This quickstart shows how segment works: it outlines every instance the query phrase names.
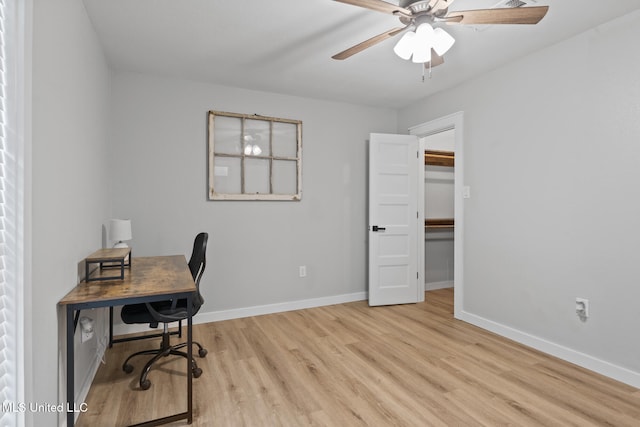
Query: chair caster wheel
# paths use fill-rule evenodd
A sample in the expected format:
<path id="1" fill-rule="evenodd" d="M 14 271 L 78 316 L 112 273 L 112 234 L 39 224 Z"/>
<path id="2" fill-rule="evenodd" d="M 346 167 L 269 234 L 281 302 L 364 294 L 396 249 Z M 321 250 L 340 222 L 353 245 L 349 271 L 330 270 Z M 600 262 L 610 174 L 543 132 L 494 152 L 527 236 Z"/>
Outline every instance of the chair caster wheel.
<path id="1" fill-rule="evenodd" d="M 148 379 L 144 379 L 146 380 L 140 382 L 140 386 L 142 390 L 146 390 L 150 388 L 151 384 L 151 383 Z"/>
<path id="2" fill-rule="evenodd" d="M 197 378 L 201 376 L 203 372 L 201 368 L 194 368 L 192 372 L 194 378 Z"/>
<path id="3" fill-rule="evenodd" d="M 204 358 L 208 353 L 208 351 L 206 349 L 202 348 L 203 349 L 199 349 L 198 354 L 200 358 Z"/>
<path id="4" fill-rule="evenodd" d="M 123 365 L 123 367 L 122 368 L 125 373 L 129 373 L 133 372 L 134 368 L 133 366 L 127 363 L 128 364 Z"/>

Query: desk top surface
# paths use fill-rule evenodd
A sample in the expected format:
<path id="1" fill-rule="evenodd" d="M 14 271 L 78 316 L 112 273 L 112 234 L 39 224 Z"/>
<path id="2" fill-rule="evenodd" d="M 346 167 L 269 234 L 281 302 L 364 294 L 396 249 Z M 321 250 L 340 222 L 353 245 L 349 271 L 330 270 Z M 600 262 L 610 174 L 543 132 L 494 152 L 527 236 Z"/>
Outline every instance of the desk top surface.
<path id="1" fill-rule="evenodd" d="M 117 279 L 100 281 L 84 282 L 80 283 L 59 301 L 59 305 L 75 304 L 159 295 L 166 295 L 187 292 L 196 292 L 196 287 L 184 255 L 175 256 L 133 257 L 131 263 L 131 267 L 125 269 L 125 276 L 123 280 Z M 97 271 L 97 274 L 112 275 L 112 270 Z"/>

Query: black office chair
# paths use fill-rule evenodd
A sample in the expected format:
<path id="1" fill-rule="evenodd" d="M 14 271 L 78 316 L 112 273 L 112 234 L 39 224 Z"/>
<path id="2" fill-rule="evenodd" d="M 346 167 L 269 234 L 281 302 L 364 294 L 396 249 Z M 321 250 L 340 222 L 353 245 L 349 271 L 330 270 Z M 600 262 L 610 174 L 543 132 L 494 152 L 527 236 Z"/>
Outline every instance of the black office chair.
<path id="1" fill-rule="evenodd" d="M 129 360 L 138 355 L 150 355 L 156 355 L 148 361 L 142 370 L 139 383 L 142 390 L 147 390 L 151 385 L 147 376 L 153 364 L 160 359 L 172 355 L 177 355 L 188 359 L 188 354 L 180 349 L 186 347 L 188 343 L 182 343 L 172 346 L 170 344 L 170 335 L 168 331 L 168 323 L 181 321 L 187 318 L 187 312 L 186 299 L 175 299 L 166 301 L 126 305 L 122 308 L 121 317 L 126 324 L 148 324 L 152 327 L 157 327 L 159 323 L 163 323 L 162 342 L 160 348 L 141 351 L 130 355 L 125 361 L 122 366 L 123 371 L 130 374 L 133 370 L 133 366 L 129 364 Z M 192 299 L 192 316 L 198 312 L 204 301 L 199 289 L 199 283 L 206 266 L 206 250 L 208 234 L 203 232 L 198 234 L 195 239 L 192 254 L 188 264 L 196 286 L 196 292 Z M 192 358 L 191 365 L 193 377 L 197 378 L 202 374 L 202 370 L 198 367 L 196 361 Z M 207 352 L 200 343 L 193 341 L 193 344 L 198 346 L 198 355 L 202 358 L 206 356 Z"/>

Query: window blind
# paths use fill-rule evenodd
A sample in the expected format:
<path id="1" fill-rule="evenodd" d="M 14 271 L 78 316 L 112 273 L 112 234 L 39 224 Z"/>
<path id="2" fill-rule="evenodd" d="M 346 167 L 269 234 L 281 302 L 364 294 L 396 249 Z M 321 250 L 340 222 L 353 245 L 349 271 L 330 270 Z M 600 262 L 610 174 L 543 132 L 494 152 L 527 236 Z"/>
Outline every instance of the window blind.
<path id="1" fill-rule="evenodd" d="M 14 125 L 16 100 L 14 95 L 15 91 L 15 72 L 11 46 L 15 41 L 11 34 L 17 22 L 10 22 L 14 0 L 0 0 L 0 399 L 2 403 L 2 412 L 0 412 L 0 426 L 16 426 L 22 418 L 18 393 L 19 383 L 19 353 L 20 327 L 19 314 L 20 288 L 18 247 L 20 248 L 19 228 L 20 214 L 19 210 L 21 193 L 18 188 L 18 169 L 19 161 L 18 154 L 21 150 Z"/>

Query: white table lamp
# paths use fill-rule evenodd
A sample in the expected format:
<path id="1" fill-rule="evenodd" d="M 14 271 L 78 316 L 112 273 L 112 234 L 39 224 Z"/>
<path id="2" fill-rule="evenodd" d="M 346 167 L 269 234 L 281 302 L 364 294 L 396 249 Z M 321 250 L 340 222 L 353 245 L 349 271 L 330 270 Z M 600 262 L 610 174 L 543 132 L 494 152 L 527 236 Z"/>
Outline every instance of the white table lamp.
<path id="1" fill-rule="evenodd" d="M 114 248 L 125 248 L 129 246 L 123 241 L 132 239 L 131 222 L 130 220 L 116 219 L 112 219 L 110 222 L 109 235 L 111 241 L 115 241 Z"/>

